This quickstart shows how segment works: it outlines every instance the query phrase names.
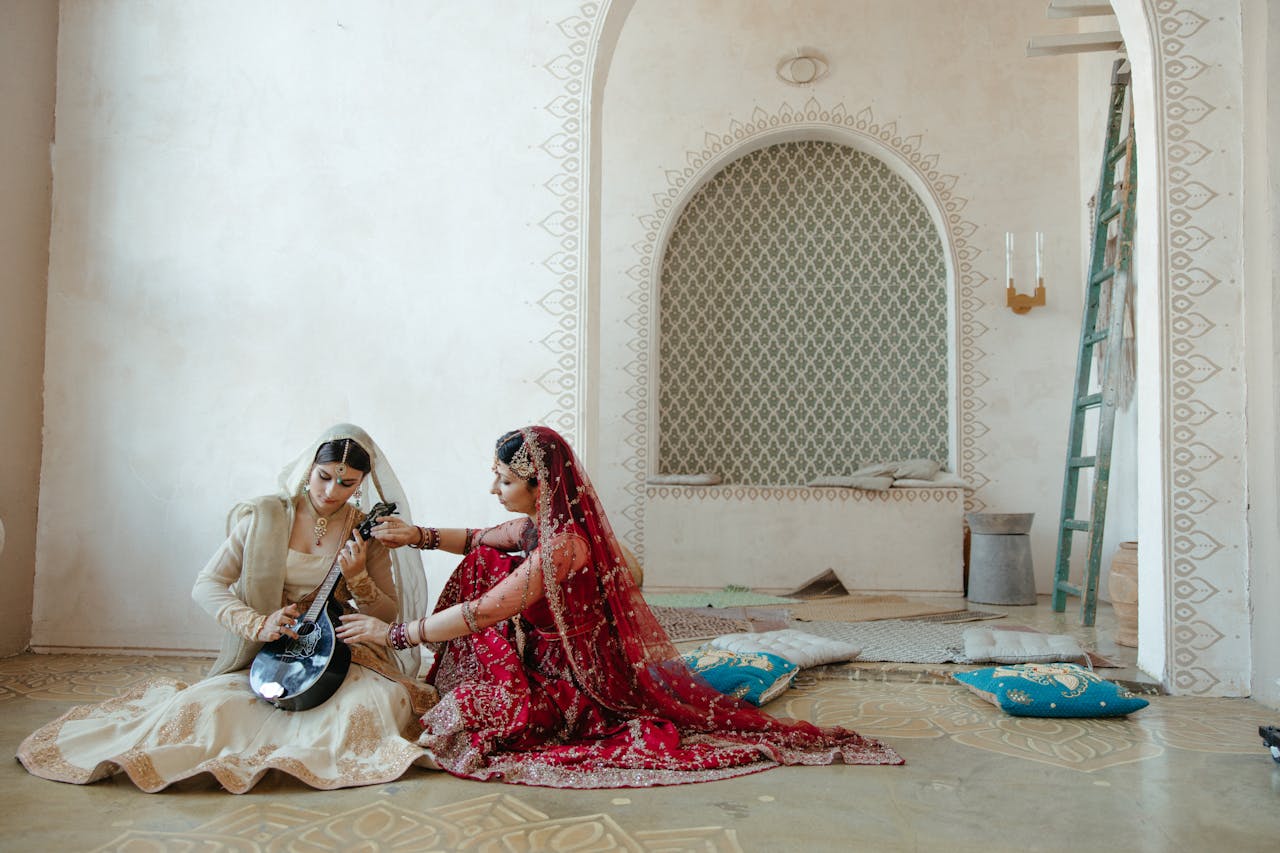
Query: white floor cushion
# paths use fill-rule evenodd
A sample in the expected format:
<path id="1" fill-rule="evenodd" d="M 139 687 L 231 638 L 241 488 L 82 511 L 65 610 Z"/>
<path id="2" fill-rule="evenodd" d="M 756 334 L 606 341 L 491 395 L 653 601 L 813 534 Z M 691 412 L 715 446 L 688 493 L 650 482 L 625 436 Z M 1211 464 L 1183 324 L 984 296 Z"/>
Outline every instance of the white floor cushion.
<path id="1" fill-rule="evenodd" d="M 734 652 L 765 652 L 774 654 L 796 664 L 801 669 L 827 663 L 854 660 L 861 651 L 859 647 L 846 642 L 819 636 L 792 629 L 783 629 L 768 632 L 727 634 L 716 638 L 710 643 L 713 647 Z"/>
<path id="2" fill-rule="evenodd" d="M 1032 663 L 1067 662 L 1080 658 L 1084 653 L 1077 641 L 1068 635 L 1050 635 L 1031 632 L 1005 630 L 982 627 L 974 627 L 966 630 L 963 635 L 965 656 L 974 662 L 1015 663 Z"/>

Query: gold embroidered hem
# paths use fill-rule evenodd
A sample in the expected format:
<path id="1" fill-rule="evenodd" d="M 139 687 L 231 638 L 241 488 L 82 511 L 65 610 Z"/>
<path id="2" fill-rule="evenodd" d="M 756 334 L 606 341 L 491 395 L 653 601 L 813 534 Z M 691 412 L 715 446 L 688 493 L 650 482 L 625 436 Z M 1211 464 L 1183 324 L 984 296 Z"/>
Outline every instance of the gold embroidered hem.
<path id="1" fill-rule="evenodd" d="M 20 746 L 16 756 L 31 773 L 51 780 L 83 784 L 123 771 L 143 792 L 156 792 L 177 781 L 208 773 L 233 794 L 248 792 L 270 769 L 280 770 L 317 789 L 332 789 L 391 782 L 426 755 L 414 742 L 420 726 L 409 693 L 399 684 L 361 666 L 353 665 L 339 690 L 326 702 L 309 711 L 291 712 L 277 709 L 252 695 L 245 670 L 210 678 L 191 686 L 171 679 L 156 679 L 117 698 L 96 704 L 77 707 L 30 735 Z"/>
<path id="2" fill-rule="evenodd" d="M 420 718 L 438 702 L 438 695 L 435 688 L 402 672 L 397 664 L 392 658 L 392 651 L 384 647 L 378 647 L 361 644 L 351 644 L 352 665 L 359 665 L 367 668 L 398 684 L 408 692 L 413 710 L 411 729 L 412 734 L 405 735 L 415 737 L 421 728 Z"/>

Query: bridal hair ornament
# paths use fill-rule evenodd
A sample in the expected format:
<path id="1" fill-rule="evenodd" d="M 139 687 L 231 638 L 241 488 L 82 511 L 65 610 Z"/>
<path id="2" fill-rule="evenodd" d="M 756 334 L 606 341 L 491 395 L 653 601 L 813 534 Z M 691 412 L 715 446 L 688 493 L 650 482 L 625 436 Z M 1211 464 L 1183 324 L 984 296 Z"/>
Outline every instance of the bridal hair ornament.
<path id="1" fill-rule="evenodd" d="M 537 476 L 537 468 L 530 456 L 529 448 L 530 444 L 534 439 L 528 435 L 523 435 L 523 441 L 520 447 L 513 455 L 508 467 L 516 475 L 524 479 L 529 479 Z"/>
<path id="2" fill-rule="evenodd" d="M 347 458 L 352 439 L 348 438 L 344 440 L 342 457 L 336 472 L 336 478 L 339 479 L 345 474 Z"/>

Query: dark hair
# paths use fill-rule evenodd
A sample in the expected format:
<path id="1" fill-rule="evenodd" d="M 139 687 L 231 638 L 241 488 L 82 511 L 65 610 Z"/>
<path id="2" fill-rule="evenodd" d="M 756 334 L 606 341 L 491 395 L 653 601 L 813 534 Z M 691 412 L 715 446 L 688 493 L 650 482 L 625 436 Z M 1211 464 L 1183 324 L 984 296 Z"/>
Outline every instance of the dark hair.
<path id="1" fill-rule="evenodd" d="M 498 461 L 506 465 L 510 464 L 515 455 L 524 444 L 524 436 L 519 429 L 507 432 L 497 440 L 495 448 L 495 455 Z M 536 475 L 527 479 L 528 484 L 531 488 L 538 486 L 538 479 Z"/>
<path id="2" fill-rule="evenodd" d="M 353 439 L 336 439 L 324 443 L 320 446 L 313 461 L 317 463 L 342 462 L 345 454 L 345 464 L 356 470 L 367 473 L 371 470 L 371 459 L 369 453 Z"/>

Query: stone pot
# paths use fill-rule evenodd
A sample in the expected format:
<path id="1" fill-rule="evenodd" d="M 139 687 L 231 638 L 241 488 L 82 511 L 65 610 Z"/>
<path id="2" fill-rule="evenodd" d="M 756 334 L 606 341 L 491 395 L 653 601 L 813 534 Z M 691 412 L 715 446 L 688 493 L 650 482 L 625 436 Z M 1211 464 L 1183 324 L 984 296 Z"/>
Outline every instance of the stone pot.
<path id="1" fill-rule="evenodd" d="M 1012 535 L 1025 534 L 1029 533 L 1036 513 L 1005 513 L 971 512 L 966 514 L 965 518 L 973 534 Z"/>
<path id="2" fill-rule="evenodd" d="M 1033 605 L 1037 602 L 1029 533 L 1035 513 L 984 513 L 972 512 L 965 515 L 971 532 L 969 573 L 966 595 L 970 602 L 1005 605 Z"/>
<path id="3" fill-rule="evenodd" d="M 1119 544 L 1111 560 L 1108 581 L 1108 591 L 1116 618 L 1115 642 L 1119 645 L 1131 647 L 1138 647 L 1138 625 L 1137 620 L 1138 600 L 1137 541 L 1126 541 Z"/>

